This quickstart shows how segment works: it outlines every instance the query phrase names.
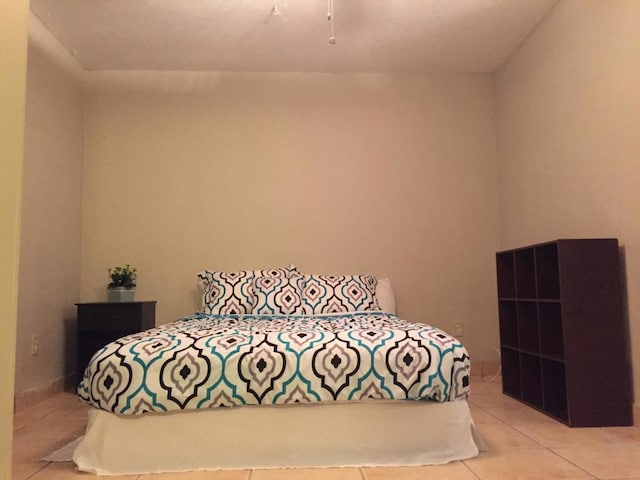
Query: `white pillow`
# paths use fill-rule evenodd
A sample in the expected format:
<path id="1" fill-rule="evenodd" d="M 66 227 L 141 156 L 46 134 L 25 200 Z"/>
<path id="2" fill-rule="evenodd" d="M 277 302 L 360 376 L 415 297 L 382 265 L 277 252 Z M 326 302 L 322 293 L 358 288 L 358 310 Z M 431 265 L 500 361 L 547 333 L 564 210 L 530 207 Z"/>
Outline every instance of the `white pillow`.
<path id="1" fill-rule="evenodd" d="M 389 278 L 378 279 L 376 290 L 376 297 L 381 311 L 392 314 L 396 314 L 396 309 L 394 292 Z"/>

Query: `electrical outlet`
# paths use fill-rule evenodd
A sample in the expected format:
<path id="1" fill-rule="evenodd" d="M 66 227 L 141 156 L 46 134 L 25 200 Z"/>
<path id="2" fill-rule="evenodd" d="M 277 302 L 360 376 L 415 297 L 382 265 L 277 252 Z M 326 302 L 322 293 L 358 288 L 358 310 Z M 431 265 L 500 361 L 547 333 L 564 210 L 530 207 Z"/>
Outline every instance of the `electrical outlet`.
<path id="1" fill-rule="evenodd" d="M 464 335 L 464 324 L 462 323 L 456 323 L 454 327 L 454 336 L 457 337 L 463 337 Z"/>
<path id="2" fill-rule="evenodd" d="M 40 336 L 35 334 L 33 334 L 31 340 L 31 355 L 34 356 L 38 355 L 40 351 Z"/>

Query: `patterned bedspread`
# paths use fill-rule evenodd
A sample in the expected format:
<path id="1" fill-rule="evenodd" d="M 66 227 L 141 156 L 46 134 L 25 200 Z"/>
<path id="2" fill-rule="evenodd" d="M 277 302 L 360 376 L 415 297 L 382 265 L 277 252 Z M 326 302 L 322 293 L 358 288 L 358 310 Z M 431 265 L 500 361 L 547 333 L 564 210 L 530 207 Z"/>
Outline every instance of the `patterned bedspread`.
<path id="1" fill-rule="evenodd" d="M 454 338 L 436 328 L 424 324 L 410 323 L 388 314 L 373 311 L 330 315 L 307 316 L 259 315 L 196 315 L 137 334 L 126 336 L 104 347 L 94 355 L 78 388 L 79 397 L 94 407 L 120 414 L 137 415 L 152 412 L 247 405 L 304 403 L 377 399 L 427 399 L 442 402 L 467 398 L 469 386 L 469 357 L 465 348 Z"/>

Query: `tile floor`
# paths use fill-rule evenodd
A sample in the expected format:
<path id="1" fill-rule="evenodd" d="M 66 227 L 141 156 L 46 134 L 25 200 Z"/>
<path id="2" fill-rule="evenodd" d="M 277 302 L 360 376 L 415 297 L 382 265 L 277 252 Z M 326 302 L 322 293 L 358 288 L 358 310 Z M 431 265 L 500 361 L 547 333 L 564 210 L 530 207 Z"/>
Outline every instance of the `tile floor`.
<path id="1" fill-rule="evenodd" d="M 131 480 L 389 480 L 438 480 L 587 479 L 615 479 L 640 480 L 640 428 L 628 427 L 571 429 L 501 394 L 500 384 L 473 377 L 471 395 L 469 402 L 475 422 L 490 449 L 476 458 L 440 466 L 382 468 L 301 469 L 201 472 L 103 477 Z M 38 460 L 81 435 L 85 425 L 87 408 L 80 404 L 72 394 L 65 393 L 56 396 L 15 415 L 14 422 L 14 447 L 13 480 L 56 480 L 101 478 L 88 474 L 76 472 L 72 463 L 49 463 Z"/>

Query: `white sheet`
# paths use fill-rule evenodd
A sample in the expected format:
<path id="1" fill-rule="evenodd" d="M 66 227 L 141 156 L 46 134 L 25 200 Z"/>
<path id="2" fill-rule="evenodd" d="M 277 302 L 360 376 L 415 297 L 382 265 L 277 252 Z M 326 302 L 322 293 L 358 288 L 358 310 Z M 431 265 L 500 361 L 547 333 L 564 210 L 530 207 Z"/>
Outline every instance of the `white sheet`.
<path id="1" fill-rule="evenodd" d="M 474 440 L 472 419 L 466 401 L 444 402 L 410 402 L 377 401 L 371 402 L 225 408 L 136 417 L 125 417 L 98 410 L 91 410 L 87 432 L 74 452 L 74 461 L 80 470 L 105 475 L 134 474 L 199 470 L 340 466 L 388 466 L 438 464 L 474 457 L 478 454 L 478 446 Z"/>

